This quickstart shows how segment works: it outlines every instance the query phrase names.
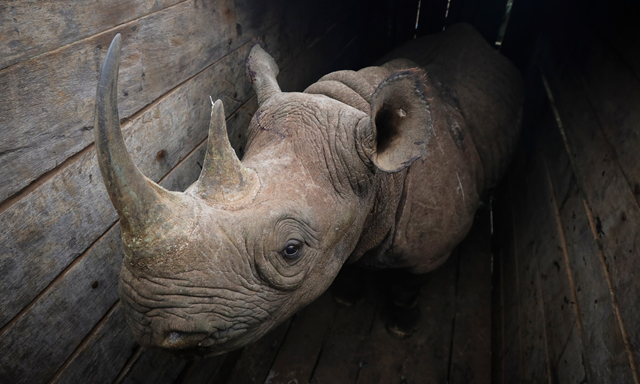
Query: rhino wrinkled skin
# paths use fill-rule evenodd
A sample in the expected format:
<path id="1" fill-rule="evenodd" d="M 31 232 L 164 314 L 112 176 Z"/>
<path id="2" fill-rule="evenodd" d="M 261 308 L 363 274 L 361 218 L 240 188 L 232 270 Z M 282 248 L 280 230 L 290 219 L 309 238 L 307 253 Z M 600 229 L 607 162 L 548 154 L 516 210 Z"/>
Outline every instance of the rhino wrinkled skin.
<path id="1" fill-rule="evenodd" d="M 102 69 L 96 100 L 96 145 L 101 172 L 111 199 L 120 216 L 124 253 L 119 290 L 130 330 L 141 346 L 171 349 L 188 354 L 211 355 L 225 352 L 255 341 L 323 293 L 346 263 L 376 268 L 405 268 L 414 273 L 425 273 L 441 265 L 469 230 L 481 199 L 504 172 L 518 135 L 523 89 L 518 71 L 494 50 L 469 25 L 456 25 L 441 34 L 410 41 L 381 60 L 384 65 L 328 74 L 301 93 L 282 93 L 276 81 L 277 64 L 258 44 L 252 48 L 245 69 L 258 97 L 259 107 L 250 124 L 246 154 L 240 162 L 227 139 L 224 111 L 220 100 L 213 105 L 207 151 L 201 177 L 183 193 L 167 191 L 142 175 L 132 162 L 121 137 L 117 106 L 117 78 L 121 36 L 115 36 Z"/>

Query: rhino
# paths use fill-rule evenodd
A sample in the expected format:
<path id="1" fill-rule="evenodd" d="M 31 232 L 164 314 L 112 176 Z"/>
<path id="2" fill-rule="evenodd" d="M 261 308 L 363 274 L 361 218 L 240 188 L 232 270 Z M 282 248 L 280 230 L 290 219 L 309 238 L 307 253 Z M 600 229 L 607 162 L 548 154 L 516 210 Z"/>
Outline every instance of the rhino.
<path id="1" fill-rule="evenodd" d="M 217 355 L 255 341 L 325 292 L 345 264 L 369 268 L 403 269 L 415 275 L 425 274 L 441 265 L 469 231 L 481 200 L 503 175 L 517 141 L 523 97 L 522 84 L 518 70 L 484 41 L 470 25 L 456 25 L 437 35 L 411 41 L 381 59 L 383 64 L 355 71 L 345 70 L 329 73 L 300 93 L 282 93 L 276 78 L 280 69 L 259 43 L 253 46 L 246 61 L 246 73 L 256 93 L 259 106 L 249 125 L 246 152 L 240 161 L 227 137 L 222 101 L 213 103 L 206 152 L 199 179 L 182 193 L 165 190 L 140 172 L 131 159 L 121 135 L 117 103 L 117 83 L 121 44 L 120 34 L 113 39 L 101 71 L 95 105 L 95 143 L 99 165 L 108 194 L 120 218 L 124 256 L 119 282 L 119 293 L 129 327 L 135 340 L 145 348 L 162 348 L 187 354 Z"/>

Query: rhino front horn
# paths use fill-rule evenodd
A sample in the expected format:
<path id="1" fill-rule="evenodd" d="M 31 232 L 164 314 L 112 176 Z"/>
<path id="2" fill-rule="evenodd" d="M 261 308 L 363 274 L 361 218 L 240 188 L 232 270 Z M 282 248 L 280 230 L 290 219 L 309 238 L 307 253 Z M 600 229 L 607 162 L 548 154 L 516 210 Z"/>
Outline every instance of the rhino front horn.
<path id="1" fill-rule="evenodd" d="M 170 193 L 145 177 L 134 164 L 126 148 L 120 127 L 117 100 L 117 85 L 121 46 L 121 35 L 117 34 L 112 41 L 102 67 L 96 96 L 94 130 L 97 157 L 101 173 L 110 198 L 120 217 L 123 229 L 135 232 L 139 231 L 160 215 L 164 207 L 164 195 Z"/>
<path id="2" fill-rule="evenodd" d="M 221 100 L 217 100 L 212 107 L 206 154 L 201 174 L 195 188 L 196 194 L 208 203 L 227 204 L 241 201 L 256 194 L 259 182 L 256 172 L 244 166 L 237 156 L 228 139 L 224 108 Z"/>

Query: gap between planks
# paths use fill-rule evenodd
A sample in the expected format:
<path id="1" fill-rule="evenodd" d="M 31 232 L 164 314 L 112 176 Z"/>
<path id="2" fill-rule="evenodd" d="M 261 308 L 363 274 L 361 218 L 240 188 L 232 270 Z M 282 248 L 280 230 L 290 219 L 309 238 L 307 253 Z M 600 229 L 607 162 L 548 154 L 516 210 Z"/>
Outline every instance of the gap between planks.
<path id="1" fill-rule="evenodd" d="M 513 201 L 510 205 L 511 227 L 511 234 L 513 245 L 513 254 L 515 265 L 516 291 L 517 304 L 518 308 L 518 325 L 517 330 L 519 347 L 518 350 L 518 360 L 519 368 L 521 375 L 524 371 L 524 360 L 522 348 L 523 344 L 522 335 L 522 329 L 523 321 L 522 310 L 520 301 L 521 297 L 520 272 L 520 266 L 518 260 L 518 241 L 515 230 L 516 226 L 515 210 L 513 206 Z M 506 373 L 506 369 L 502 371 Z"/>
<path id="2" fill-rule="evenodd" d="M 570 263 L 565 234 L 562 225 L 559 208 L 557 203 L 556 196 L 551 179 L 546 159 L 542 156 L 541 157 L 544 166 L 544 170 L 550 191 L 552 207 L 556 221 L 558 233 L 560 239 L 565 266 L 567 273 L 567 275 L 571 289 L 571 295 L 575 304 L 573 305 L 580 334 L 582 336 L 583 328 L 580 315 L 579 304 L 573 276 L 573 272 Z"/>
<path id="3" fill-rule="evenodd" d="M 98 322 L 94 326 L 91 330 L 85 337 L 82 341 L 63 363 L 58 370 L 53 376 L 49 382 L 49 384 L 56 383 L 59 378 L 62 374 L 73 361 L 84 349 L 89 343 L 93 337 L 100 329 L 115 310 L 120 303 L 120 300 L 118 299 Z"/>
<path id="4" fill-rule="evenodd" d="M 0 203 L 0 215 L 6 210 L 38 188 L 61 171 L 74 163 L 81 157 L 93 148 L 93 142 L 91 144 L 68 158 L 52 169 L 44 173 L 37 178 L 22 189 L 10 196 Z"/>
<path id="5" fill-rule="evenodd" d="M 133 366 L 141 356 L 145 350 L 140 346 L 138 345 L 136 350 L 123 367 L 119 374 L 116 377 L 113 382 L 113 384 L 119 384 L 122 382 Z"/>
<path id="6" fill-rule="evenodd" d="M 117 220 L 111 224 L 105 232 L 99 237 L 79 256 L 74 260 L 57 276 L 28 304 L 25 307 L 0 329 L 0 336 L 4 334 L 18 321 L 47 293 L 72 269 L 83 259 L 85 255 L 89 253 L 93 248 L 97 244 L 120 222 Z"/>

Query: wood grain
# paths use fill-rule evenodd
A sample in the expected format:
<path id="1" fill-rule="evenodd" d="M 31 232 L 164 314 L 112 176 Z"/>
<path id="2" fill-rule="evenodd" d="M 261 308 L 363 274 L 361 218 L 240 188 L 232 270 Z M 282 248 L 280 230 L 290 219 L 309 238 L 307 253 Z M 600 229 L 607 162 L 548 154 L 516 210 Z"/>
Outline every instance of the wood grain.
<path id="1" fill-rule="evenodd" d="M 43 53 L 51 51 L 116 26 L 166 8 L 178 3 L 183 0 L 165 0 L 157 1 L 139 0 L 131 1 L 123 0 L 104 2 L 97 0 L 82 2 L 44 2 L 35 7 L 31 1 L 14 1 L 10 3 L 4 3 L 0 5 L 0 69 Z"/>
<path id="2" fill-rule="evenodd" d="M 408 339 L 398 340 L 390 337 L 380 316 L 380 311 L 386 303 L 384 295 L 378 294 L 380 302 L 370 331 L 359 355 L 361 363 L 356 382 L 365 384 L 372 383 L 389 383 L 398 382 L 410 384 L 428 382 L 446 382 L 448 378 L 451 342 L 453 335 L 453 323 L 455 315 L 455 296 L 458 261 L 458 251 L 455 250 L 445 264 L 431 273 L 428 282 L 422 287 L 418 300 L 422 317 L 415 334 Z M 379 277 L 384 280 L 384 273 Z"/>
<path id="3" fill-rule="evenodd" d="M 549 359 L 552 375 L 557 382 L 579 382 L 588 380 L 583 358 L 584 352 L 581 340 L 581 323 L 577 315 L 578 311 L 570 266 L 565 258 L 566 246 L 563 233 L 559 233 L 556 212 L 556 204 L 541 153 L 536 158 L 536 165 L 530 172 L 531 181 L 529 185 L 538 185 L 537 202 L 538 222 L 533 223 L 537 228 L 536 243 L 534 247 L 538 265 L 537 273 L 539 274 L 544 311 Z"/>
<path id="4" fill-rule="evenodd" d="M 640 207 L 640 150 L 640 134 L 637 129 L 640 122 L 640 111 L 637 106 L 640 105 L 640 79 L 626 63 L 601 40 L 593 38 L 594 45 L 590 49 L 599 51 L 597 55 L 592 55 L 584 61 L 584 82 L 583 86 L 606 138 L 606 143 L 612 147 L 623 174 L 635 198 L 637 206 Z"/>
<path id="5" fill-rule="evenodd" d="M 117 278 L 122 260 L 120 228 L 109 232 L 55 284 L 55 288 L 47 291 L 36 303 L 5 332 L 0 337 L 0 381 L 10 383 L 27 383 L 42 382 L 52 377 L 58 369 L 81 342 L 83 338 L 104 315 L 117 299 Z"/>
<path id="6" fill-rule="evenodd" d="M 590 382 L 597 383 L 630 383 L 634 382 L 629 360 L 619 325 L 613 309 L 609 288 L 602 264 L 598 254 L 597 246 L 592 235 L 582 198 L 576 185 L 574 184 L 568 192 L 569 196 L 564 205 L 560 218 L 567 241 L 567 251 L 570 257 L 577 294 L 583 331 L 583 343 L 585 350 L 585 362 L 590 373 Z"/>
<path id="7" fill-rule="evenodd" d="M 592 235 L 588 218 L 567 151 L 559 128 L 552 114 L 551 108 L 546 97 L 538 101 L 547 112 L 542 112 L 546 117 L 547 122 L 541 131 L 541 152 L 545 159 L 556 206 L 559 230 L 564 238 L 564 248 L 574 284 L 581 325 L 581 338 L 584 351 L 583 359 L 590 382 L 632 382 L 633 378 L 624 342 L 611 299 L 610 290 L 603 263 L 600 259 L 596 242 Z M 540 78 L 536 88 L 544 88 Z"/>
<path id="8" fill-rule="evenodd" d="M 518 224 L 527 228 L 527 232 L 534 236 L 528 253 L 540 286 L 541 301 L 543 306 L 545 323 L 544 333 L 546 340 L 548 367 L 552 380 L 559 382 L 578 382 L 589 379 L 583 358 L 582 329 L 571 266 L 566 253 L 566 241 L 558 221 L 558 209 L 560 203 L 556 201 L 553 187 L 548 174 L 544 154 L 550 146 L 558 150 L 558 142 L 552 142 L 550 135 L 546 132 L 556 130 L 554 116 L 546 100 L 546 94 L 538 76 L 530 75 L 528 99 L 524 117 L 527 121 L 525 128 L 529 137 L 525 139 L 529 148 L 526 159 L 526 186 L 533 189 L 529 194 L 529 203 L 532 211 L 526 222 Z M 559 187 L 561 193 L 568 187 L 563 182 Z M 566 168 L 561 168 L 565 173 L 560 173 L 566 175 Z"/>
<path id="9" fill-rule="evenodd" d="M 405 340 L 398 340 L 391 337 L 387 332 L 384 324 L 380 317 L 380 311 L 385 302 L 381 302 L 378 306 L 371 329 L 362 348 L 361 361 L 359 364 L 359 370 L 356 383 L 369 384 L 378 384 L 398 382 L 400 377 L 402 376 L 404 363 L 407 355 L 407 346 Z"/>

